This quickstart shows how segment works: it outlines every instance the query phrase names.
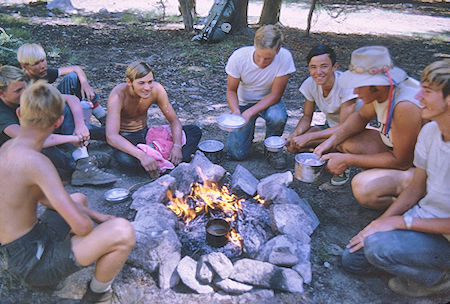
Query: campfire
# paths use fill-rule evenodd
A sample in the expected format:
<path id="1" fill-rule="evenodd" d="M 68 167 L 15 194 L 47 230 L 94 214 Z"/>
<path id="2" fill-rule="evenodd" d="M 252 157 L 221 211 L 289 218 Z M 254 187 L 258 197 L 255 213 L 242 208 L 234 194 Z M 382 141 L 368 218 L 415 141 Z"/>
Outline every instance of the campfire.
<path id="1" fill-rule="evenodd" d="M 311 283 L 312 276 L 310 258 L 310 236 L 320 222 L 307 202 L 300 198 L 296 192 L 287 186 L 293 181 L 292 172 L 277 173 L 258 180 L 245 168 L 239 165 L 234 170 L 232 176 L 222 167 L 213 163 L 198 151 L 191 163 L 181 163 L 173 171 L 142 187 L 133 194 L 133 201 L 129 208 L 137 211 L 133 223 L 136 233 L 137 243 L 129 258 L 129 263 L 151 273 L 158 272 L 158 285 L 163 289 L 174 287 L 181 282 L 197 293 L 208 293 L 220 290 L 232 294 L 239 294 L 262 288 L 298 293 L 303 292 L 303 283 Z"/>
<path id="2" fill-rule="evenodd" d="M 239 198 L 234 194 L 230 193 L 228 185 L 224 185 L 220 188 L 217 183 L 209 181 L 205 181 L 203 185 L 199 183 L 192 185 L 190 193 L 184 196 L 179 190 L 172 194 L 171 190 L 167 192 L 169 200 L 167 207 L 175 213 L 178 217 L 184 221 L 186 230 L 200 222 L 206 217 L 210 220 L 215 219 L 223 219 L 229 223 L 230 229 L 226 236 L 228 240 L 240 248 L 242 248 L 242 237 L 237 230 L 236 224 L 239 217 L 243 217 L 242 210 L 242 203 L 247 199 L 243 198 Z M 256 195 L 253 199 L 256 203 L 264 204 L 265 202 Z M 197 172 L 201 172 L 201 168 L 197 167 Z"/>

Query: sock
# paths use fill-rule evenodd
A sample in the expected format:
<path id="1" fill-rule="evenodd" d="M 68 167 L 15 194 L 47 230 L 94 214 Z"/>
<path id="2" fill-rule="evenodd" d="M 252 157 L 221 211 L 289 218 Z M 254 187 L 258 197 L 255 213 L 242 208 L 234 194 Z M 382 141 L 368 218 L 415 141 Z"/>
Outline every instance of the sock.
<path id="1" fill-rule="evenodd" d="M 87 147 L 82 147 L 78 148 L 72 152 L 72 156 L 75 161 L 79 161 L 77 160 L 84 158 L 88 158 L 89 156 L 87 149 Z"/>
<path id="2" fill-rule="evenodd" d="M 100 118 L 106 116 L 106 112 L 102 106 L 100 105 L 96 106 L 95 105 L 92 111 L 93 115 L 98 118 Z"/>
<path id="3" fill-rule="evenodd" d="M 108 282 L 101 282 L 99 281 L 94 277 L 93 276 L 90 284 L 90 288 L 93 292 L 98 293 L 103 293 L 109 290 L 110 290 L 113 280 L 112 280 Z"/>

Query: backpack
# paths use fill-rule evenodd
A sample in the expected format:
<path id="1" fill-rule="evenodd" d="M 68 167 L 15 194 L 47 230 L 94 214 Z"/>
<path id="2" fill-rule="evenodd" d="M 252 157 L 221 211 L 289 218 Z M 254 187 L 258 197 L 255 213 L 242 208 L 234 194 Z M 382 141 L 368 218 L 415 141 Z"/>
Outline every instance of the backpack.
<path id="1" fill-rule="evenodd" d="M 231 22 L 235 8 L 235 4 L 233 0 L 215 0 L 204 23 L 204 27 L 201 29 L 200 33 L 193 37 L 192 41 L 208 42 L 210 43 L 217 42 L 223 39 L 231 30 Z"/>

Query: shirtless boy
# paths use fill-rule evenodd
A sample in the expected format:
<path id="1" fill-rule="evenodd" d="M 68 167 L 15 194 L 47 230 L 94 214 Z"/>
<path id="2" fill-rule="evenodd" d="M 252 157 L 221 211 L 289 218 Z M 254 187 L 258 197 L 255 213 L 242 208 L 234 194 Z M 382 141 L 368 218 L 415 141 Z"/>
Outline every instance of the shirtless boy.
<path id="1" fill-rule="evenodd" d="M 64 103 L 58 90 L 47 83 L 39 81 L 27 88 L 21 97 L 21 106 L 18 112 L 21 126 L 18 136 L 5 143 L 0 149 L 0 175 L 2 179 L 0 186 L 0 253 L 6 261 L 7 271 L 31 288 L 54 288 L 61 280 L 80 269 L 96 262 L 94 275 L 80 303 L 110 303 L 112 296 L 111 283 L 124 264 L 135 242 L 134 232 L 130 223 L 124 219 L 102 214 L 88 208 L 85 196 L 79 193 L 69 195 L 64 188 L 55 168 L 47 157 L 40 152 L 46 139 L 62 122 Z M 39 219 L 36 214 L 38 202 L 48 208 Z M 72 237 L 66 238 L 69 232 L 73 233 Z"/>
<path id="2" fill-rule="evenodd" d="M 194 125 L 182 126 L 176 114 L 169 101 L 166 91 L 162 85 L 154 80 L 154 76 L 151 68 L 148 63 L 138 61 L 130 64 L 126 71 L 126 82 L 118 85 L 112 90 L 108 100 L 108 113 L 106 127 L 106 135 L 108 144 L 115 148 L 114 156 L 121 166 L 133 170 L 138 170 L 142 168 L 153 177 L 159 176 L 159 168 L 155 159 L 135 146 L 146 142 L 147 126 L 147 112 L 150 106 L 154 104 L 158 106 L 169 123 L 173 140 L 173 145 L 170 152 L 169 160 L 176 166 L 182 161 L 189 162 L 201 137 L 201 129 Z M 182 146 L 182 129 L 186 134 L 186 143 Z"/>
<path id="3" fill-rule="evenodd" d="M 364 104 L 358 111 L 351 114 L 334 134 L 316 148 L 314 152 L 320 156 L 326 152 L 339 151 L 339 153 L 330 153 L 323 155 L 322 160 L 328 160 L 327 167 L 334 175 L 342 174 L 344 170 L 350 167 L 371 168 L 360 173 L 353 178 L 352 185 L 353 194 L 360 204 L 366 207 L 376 209 L 386 209 L 400 193 L 411 181 L 413 173 L 412 169 L 415 144 L 422 125 L 419 101 L 414 98 L 420 89 L 420 85 L 418 81 L 409 77 L 402 69 L 394 66 L 387 48 L 380 46 L 366 46 L 352 52 L 350 68 L 340 76 L 339 81 L 341 87 L 352 88 Z M 378 124 L 378 129 L 365 127 L 373 118 L 377 118 Z"/>

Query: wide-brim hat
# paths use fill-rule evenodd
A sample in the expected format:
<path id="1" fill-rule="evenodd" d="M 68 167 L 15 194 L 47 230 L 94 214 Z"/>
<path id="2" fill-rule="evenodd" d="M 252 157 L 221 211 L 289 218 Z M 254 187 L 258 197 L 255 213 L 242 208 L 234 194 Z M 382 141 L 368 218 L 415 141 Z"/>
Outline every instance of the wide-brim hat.
<path id="1" fill-rule="evenodd" d="M 349 70 L 345 71 L 339 78 L 339 85 L 343 88 L 355 88 L 365 86 L 381 86 L 390 85 L 389 79 L 387 74 L 389 74 L 392 79 L 395 83 L 399 83 L 408 78 L 407 72 L 393 65 L 391 57 L 387 48 L 383 46 L 365 46 L 353 51 L 351 57 L 351 62 L 349 66 Z"/>

